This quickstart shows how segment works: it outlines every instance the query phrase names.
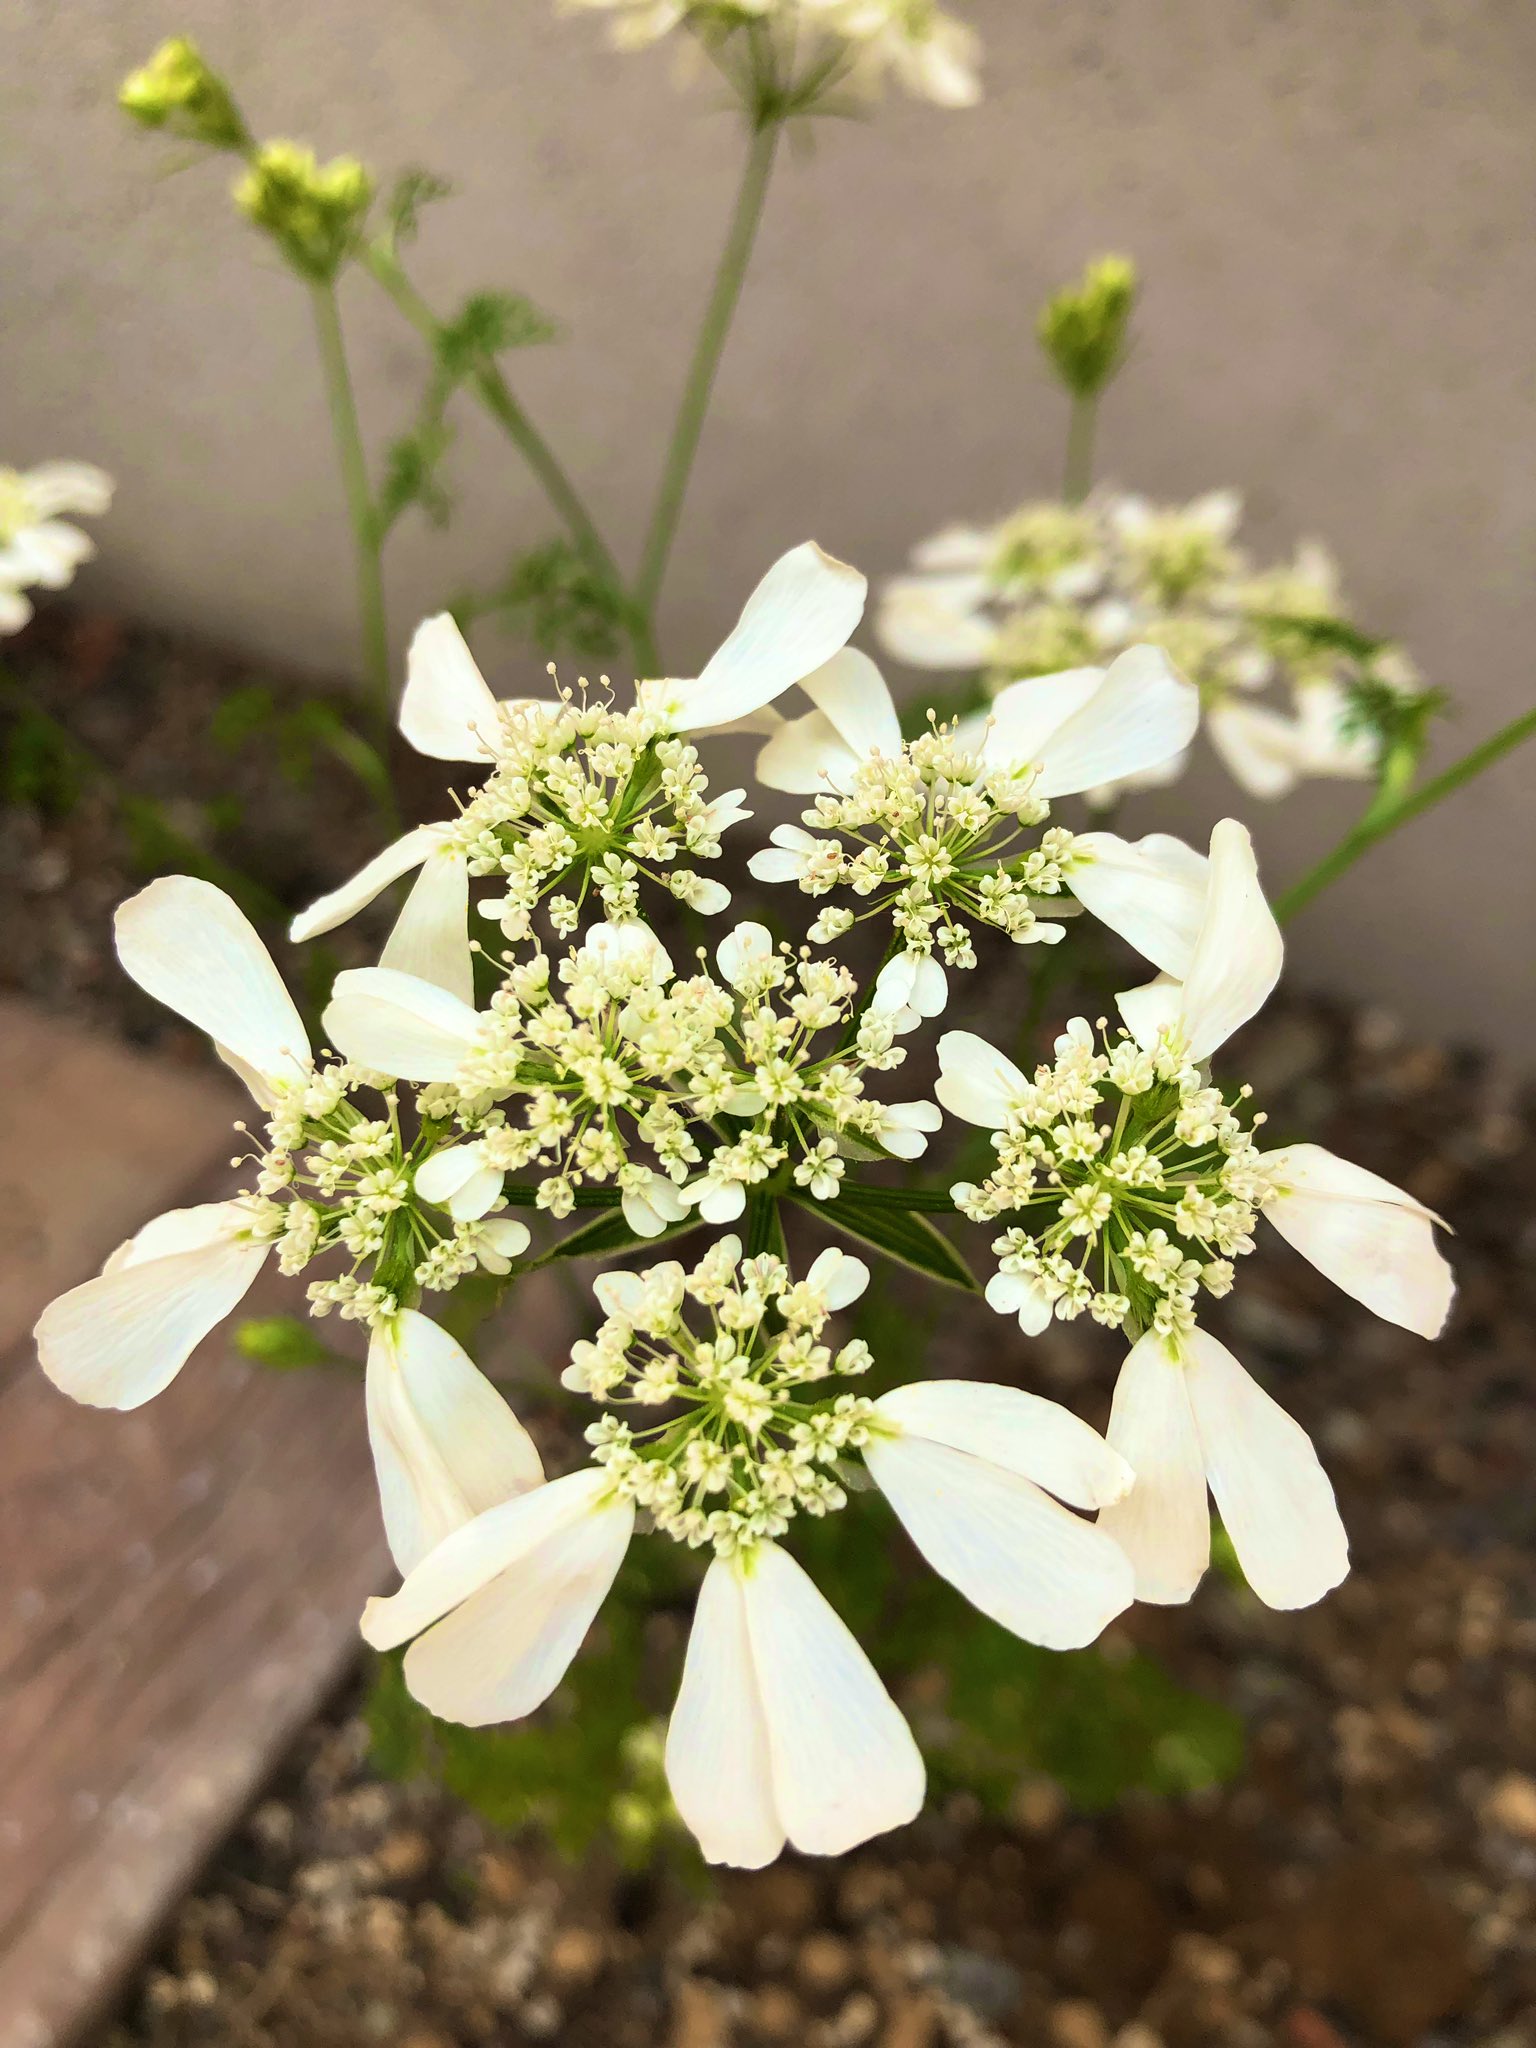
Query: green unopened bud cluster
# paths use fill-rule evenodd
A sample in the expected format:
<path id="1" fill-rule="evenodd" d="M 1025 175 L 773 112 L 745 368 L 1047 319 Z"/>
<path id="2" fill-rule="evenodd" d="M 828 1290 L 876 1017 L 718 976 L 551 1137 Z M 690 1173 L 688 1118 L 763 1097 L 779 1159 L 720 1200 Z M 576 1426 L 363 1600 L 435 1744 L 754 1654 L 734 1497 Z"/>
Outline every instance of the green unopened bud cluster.
<path id="1" fill-rule="evenodd" d="M 293 267 L 306 277 L 323 282 L 332 279 L 351 249 L 375 193 L 375 182 L 363 163 L 343 155 L 321 165 L 310 148 L 280 139 L 263 145 L 251 158 L 250 167 L 235 186 L 235 202 L 253 223 L 271 235 Z"/>
<path id="2" fill-rule="evenodd" d="M 189 38 L 173 37 L 162 43 L 145 65 L 128 75 L 119 91 L 119 104 L 128 114 L 148 128 L 164 129 L 184 140 L 221 150 L 247 150 L 252 139 L 225 82 L 207 65 L 196 45 Z"/>
<path id="3" fill-rule="evenodd" d="M 1078 284 L 1064 288 L 1049 300 L 1039 318 L 1036 334 L 1060 380 L 1077 398 L 1093 398 L 1108 384 L 1123 360 L 1139 282 L 1135 266 L 1128 258 L 1110 255 L 1091 261 Z"/>

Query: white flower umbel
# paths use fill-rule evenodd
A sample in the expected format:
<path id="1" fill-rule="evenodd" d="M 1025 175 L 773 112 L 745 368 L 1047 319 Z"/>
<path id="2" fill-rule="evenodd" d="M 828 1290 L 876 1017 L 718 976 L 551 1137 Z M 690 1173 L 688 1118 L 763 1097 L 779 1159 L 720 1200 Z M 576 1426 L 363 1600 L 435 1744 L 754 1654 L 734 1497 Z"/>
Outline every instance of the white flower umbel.
<path id="1" fill-rule="evenodd" d="M 767 1864 L 789 1843 L 804 1854 L 838 1855 L 914 1818 L 922 1805 L 926 1773 L 910 1731 L 862 1649 L 798 1564 L 776 1545 L 765 1541 L 746 1553 L 714 1560 L 701 1587 L 679 1692 L 668 1731 L 665 1765 L 673 1800 L 708 1861 L 753 1869 Z"/>
<path id="2" fill-rule="evenodd" d="M 696 748 L 683 734 L 749 719 L 842 647 L 861 617 L 867 585 L 862 575 L 807 542 L 780 558 L 751 595 L 735 628 L 696 679 L 640 682 L 632 706 L 619 706 L 608 685 L 497 703 L 451 616 L 429 618 L 412 638 L 400 728 L 418 752 L 488 768 L 488 778 L 451 821 L 415 827 L 293 921 L 295 942 L 318 936 L 354 916 L 400 876 L 421 869 L 379 964 L 420 976 L 468 1002 L 474 993 L 468 918 L 471 877 L 496 885 L 480 907 L 511 942 L 526 938 L 541 905 L 558 934 L 572 934 L 595 900 L 610 920 L 634 919 L 646 884 L 711 915 L 728 907 L 731 892 L 693 865 L 720 859 L 722 833 L 751 816 L 739 788 L 711 798 Z"/>
<path id="3" fill-rule="evenodd" d="M 891 80 L 910 95 L 950 109 L 971 107 L 979 98 L 978 41 L 972 29 L 931 0 L 723 0 L 563 0 L 571 10 L 600 10 L 612 16 L 612 41 L 620 50 L 645 47 L 677 29 L 692 33 L 748 100 L 769 90 L 789 109 L 804 115 L 824 103 L 841 107 L 852 97 L 871 97 Z"/>
<path id="4" fill-rule="evenodd" d="M 846 969 L 774 945 L 765 927 L 743 922 L 718 947 L 719 976 L 677 977 L 664 949 L 645 925 L 598 926 L 551 971 L 542 954 L 511 968 L 487 1011 L 477 1013 L 441 988 L 385 967 L 339 974 L 324 1024 L 333 1043 L 350 1059 L 444 1091 L 433 1096 L 433 1116 L 453 1130 L 447 1146 L 417 1164 L 415 1190 L 460 1220 L 484 1215 L 500 1196 L 504 1174 L 538 1166 L 537 1206 L 564 1217 L 582 1187 L 616 1185 L 627 1220 L 639 1235 L 657 1235 L 693 1206 L 705 1222 L 728 1223 L 743 1212 L 749 1190 L 776 1175 L 835 1198 L 844 1144 L 917 1158 L 938 1120 L 930 1105 L 879 1102 L 866 1093 L 866 1077 L 902 1064 L 890 1020 L 856 1013 L 857 985 Z"/>
<path id="5" fill-rule="evenodd" d="M 887 688 L 873 662 L 848 650 L 802 684 L 817 709 L 777 729 L 758 758 L 759 779 L 793 793 L 820 792 L 799 825 L 781 826 L 749 865 L 758 880 L 790 882 L 818 898 L 846 892 L 865 907 L 830 904 L 812 928 L 813 939 L 833 939 L 863 918 L 890 917 L 898 950 L 881 973 L 873 1008 L 903 1032 L 944 1009 L 948 994 L 947 969 L 976 965 L 971 925 L 993 926 L 1018 944 L 1060 941 L 1064 927 L 1039 913 L 1060 895 L 1074 837 L 1048 821 L 1051 801 L 1177 755 L 1186 747 L 1198 720 L 1198 696 L 1156 649 L 1132 649 L 1107 670 L 1090 669 L 1019 684 L 1001 695 L 989 716 L 956 729 L 940 726 L 904 745 Z"/>
<path id="6" fill-rule="evenodd" d="M 0 634 L 17 631 L 29 621 L 33 607 L 23 593 L 34 586 L 58 591 L 70 585 L 77 569 L 96 554 L 91 537 L 60 514 L 100 516 L 111 507 L 113 480 L 97 467 L 81 462 L 53 461 L 22 471 L 0 466 Z"/>
<path id="7" fill-rule="evenodd" d="M 977 1220 L 1014 1220 L 994 1244 L 1001 1266 L 986 1290 L 989 1302 L 1030 1332 L 1084 1312 L 1137 1337 L 1117 1391 L 1108 1437 L 1138 1474 L 1135 1492 L 1100 1518 L 1132 1558 L 1140 1599 L 1187 1600 L 1208 1563 L 1207 1476 L 1253 1589 L 1274 1606 L 1298 1606 L 1321 1597 L 1344 1573 L 1348 1551 L 1328 1484 L 1303 1433 L 1196 1321 L 1201 1294 L 1226 1295 L 1262 1214 L 1323 1271 L 1373 1310 L 1427 1336 L 1436 1333 L 1451 1302 L 1451 1276 L 1432 1243 L 1433 1217 L 1400 1190 L 1312 1145 L 1261 1151 L 1247 1087 L 1224 1091 L 1211 1083 L 1204 1064 L 1262 1004 L 1280 973 L 1281 938 L 1260 890 L 1248 834 L 1228 820 L 1214 832 L 1209 861 L 1161 845 L 1139 851 L 1116 842 L 1106 863 L 1122 928 L 1174 971 L 1118 999 L 1130 1031 L 1099 1046 L 1081 1018 L 1057 1041 L 1055 1062 L 1028 1078 L 1005 1056 L 966 1033 L 947 1034 L 940 1044 L 940 1103 L 992 1132 L 998 1165 L 983 1183 L 955 1188 L 956 1204 Z"/>
<path id="8" fill-rule="evenodd" d="M 1251 794 L 1268 800 L 1283 796 L 1306 777 L 1371 778 L 1394 731 L 1426 708 L 1423 686 L 1400 650 L 1361 634 L 1342 614 L 1336 566 L 1317 544 L 1304 544 L 1292 561 L 1257 573 L 1235 543 L 1242 503 L 1233 491 L 1212 492 L 1183 506 L 1155 506 L 1138 497 L 1103 490 L 1078 507 L 1034 502 L 990 529 L 951 527 L 914 550 L 912 573 L 890 580 L 881 595 L 876 626 L 889 653 L 919 668 L 973 674 L 987 697 L 1018 681 L 1109 659 L 1135 643 L 1160 646 L 1197 687 L 1209 739 L 1231 774 Z M 1184 764 L 1178 756 L 1110 779 L 1089 792 L 1092 801 L 1173 779 Z"/>
<path id="9" fill-rule="evenodd" d="M 536 1448 L 507 1403 L 445 1329 L 409 1308 L 377 1323 L 369 1347 L 365 1381 L 367 1419 L 387 1538 L 397 1568 L 406 1575 L 447 1536 L 484 1511 L 541 1484 L 544 1472 Z"/>

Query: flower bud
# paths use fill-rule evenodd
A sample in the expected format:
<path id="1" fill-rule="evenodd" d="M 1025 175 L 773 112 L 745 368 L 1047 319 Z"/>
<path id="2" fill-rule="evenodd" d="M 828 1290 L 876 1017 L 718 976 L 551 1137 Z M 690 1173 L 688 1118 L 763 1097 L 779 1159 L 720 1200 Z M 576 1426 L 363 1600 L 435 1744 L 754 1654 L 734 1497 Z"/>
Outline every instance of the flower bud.
<path id="1" fill-rule="evenodd" d="M 1037 322 L 1037 337 L 1061 381 L 1077 398 L 1095 397 L 1112 378 L 1122 362 L 1138 286 L 1138 273 L 1130 259 L 1107 255 L 1089 263 L 1078 285 L 1064 288 L 1048 301 Z"/>
<path id="2" fill-rule="evenodd" d="M 271 235 L 290 264 L 304 276 L 324 283 L 333 278 L 349 252 L 375 193 L 375 183 L 369 171 L 355 158 L 342 156 L 320 165 L 311 149 L 280 139 L 261 146 L 233 190 L 236 204 L 253 223 Z"/>
<path id="3" fill-rule="evenodd" d="M 148 128 L 166 129 L 179 138 L 219 150 L 245 150 L 251 139 L 227 86 L 207 65 L 196 45 L 189 38 L 177 37 L 164 41 L 143 67 L 129 74 L 119 89 L 118 100 L 123 110 Z"/>

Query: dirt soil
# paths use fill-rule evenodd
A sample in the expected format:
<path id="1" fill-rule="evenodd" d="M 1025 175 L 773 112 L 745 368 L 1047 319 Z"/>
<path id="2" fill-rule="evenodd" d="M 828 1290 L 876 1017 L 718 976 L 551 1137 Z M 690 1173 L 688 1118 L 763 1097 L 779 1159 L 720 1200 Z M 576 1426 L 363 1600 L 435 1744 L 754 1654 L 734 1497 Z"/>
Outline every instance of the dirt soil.
<path id="1" fill-rule="evenodd" d="M 1250 1760 L 1237 1783 L 1181 1802 L 1132 1801 L 1102 1818 L 1076 1814 L 1048 1780 L 1022 1780 L 1007 1823 L 986 1819 L 964 1798 L 835 1865 L 789 1858 L 767 1873 L 726 1875 L 704 1896 L 665 1870 L 637 1878 L 596 1859 L 572 1870 L 536 1839 L 500 1837 L 429 1786 L 398 1787 L 371 1772 L 354 1694 L 311 1728 L 281 1778 L 216 1857 L 97 2048 L 478 2048 L 537 2041 L 573 2048 L 1037 2048 L 1532 2048 L 1536 2041 L 1536 1470 L 1536 1115 L 1478 1060 L 1415 1044 L 1384 1018 L 1294 1002 L 1249 1032 L 1243 1065 L 1274 1118 L 1399 1181 L 1453 1222 L 1460 1296 L 1449 1333 L 1434 1348 L 1368 1316 L 1272 1239 L 1246 1267 L 1223 1332 L 1318 1439 L 1352 1533 L 1353 1576 L 1315 1610 L 1276 1615 L 1213 1573 L 1188 1609 L 1137 1610 L 1110 1633 L 1242 1713 Z M 111 802 L 97 789 L 64 814 L 24 800 L 0 816 L 6 894 L 22 908 L 0 962 L 4 982 L 141 1036 L 154 1028 L 107 954 L 108 910 L 137 878 Z M 124 778 L 173 797 L 218 797 L 232 777 L 203 731 L 231 672 L 154 638 L 95 626 L 108 657 L 93 671 L 63 630 L 11 661 L 40 701 L 72 718 Z M 323 800 L 289 784 L 251 747 L 235 759 L 246 819 L 219 843 L 226 857 L 261 860 L 290 903 L 331 882 L 378 841 L 361 803 L 326 785 Z M 1032 1384 L 1102 1422 L 1108 1384 L 1100 1333 L 1072 1325 L 1031 1348 Z M 959 1371 L 982 1326 L 959 1317 L 941 1339 L 931 1368 Z"/>

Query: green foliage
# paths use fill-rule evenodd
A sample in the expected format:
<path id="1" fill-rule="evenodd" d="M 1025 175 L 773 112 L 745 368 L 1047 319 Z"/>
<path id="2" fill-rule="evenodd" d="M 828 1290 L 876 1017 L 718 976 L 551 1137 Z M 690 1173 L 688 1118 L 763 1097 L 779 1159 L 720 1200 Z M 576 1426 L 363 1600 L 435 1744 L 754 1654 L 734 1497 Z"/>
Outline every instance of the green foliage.
<path id="1" fill-rule="evenodd" d="M 453 438 L 452 431 L 438 414 L 424 412 L 413 428 L 390 444 L 386 454 L 384 475 L 377 493 L 375 519 L 378 536 L 381 540 L 404 511 L 414 505 L 420 508 L 431 526 L 445 528 L 451 515 L 452 501 L 439 471 Z"/>
<path id="2" fill-rule="evenodd" d="M 288 1315 L 244 1319 L 235 1327 L 235 1346 L 242 1355 L 275 1370 L 298 1370 L 340 1362 L 336 1354 L 318 1338 L 308 1320 Z"/>
<path id="3" fill-rule="evenodd" d="M 295 788 L 308 790 L 314 782 L 317 766 L 327 757 L 341 762 L 354 774 L 374 803 L 386 809 L 391 799 L 388 769 L 378 751 L 350 725 L 338 706 L 324 698 L 310 697 L 291 705 L 281 704 L 265 685 L 250 685 L 226 695 L 210 723 L 210 733 L 216 745 L 234 754 L 256 742 L 273 749 L 281 773 Z"/>
<path id="4" fill-rule="evenodd" d="M 453 188 L 449 181 L 421 167 L 412 166 L 400 173 L 384 203 L 384 213 L 390 232 L 396 242 L 409 242 L 419 233 L 421 212 L 427 207 L 449 197 Z"/>
<path id="5" fill-rule="evenodd" d="M 0 802 L 33 807 L 50 817 L 62 818 L 73 812 L 90 778 L 89 769 L 57 723 L 26 702 L 18 702 L 9 724 L 0 756 Z"/>
<path id="6" fill-rule="evenodd" d="M 438 327 L 434 348 L 442 375 L 455 386 L 503 352 L 548 343 L 559 338 L 558 326 L 525 295 L 492 290 L 470 295 L 455 316 Z"/>
<path id="7" fill-rule="evenodd" d="M 515 558 L 500 583 L 484 596 L 464 595 L 451 608 L 462 627 L 484 617 L 496 617 L 507 628 L 519 632 L 550 659 L 567 653 L 580 660 L 599 662 L 619 651 L 631 619 L 631 606 L 625 593 L 570 541 L 557 537 Z"/>
<path id="8" fill-rule="evenodd" d="M 641 1237 L 630 1228 L 616 1202 L 613 1208 L 564 1236 L 544 1257 L 553 1260 L 617 1257 L 659 1246 L 701 1227 L 697 1212 L 691 1212 L 681 1221 L 650 1237 Z"/>
<path id="9" fill-rule="evenodd" d="M 978 1282 L 958 1252 L 925 1215 L 882 1202 L 873 1191 L 846 1187 L 834 1201 L 823 1203 L 805 1194 L 792 1197 L 832 1228 L 863 1243 L 934 1280 L 970 1292 L 978 1292 Z"/>
<path id="10" fill-rule="evenodd" d="M 1037 337 L 1059 379 L 1075 397 L 1089 399 L 1097 396 L 1112 379 L 1124 359 L 1138 286 L 1137 268 L 1126 258 L 1106 255 L 1089 263 L 1079 283 L 1062 289 L 1049 300 L 1038 318 Z"/>

